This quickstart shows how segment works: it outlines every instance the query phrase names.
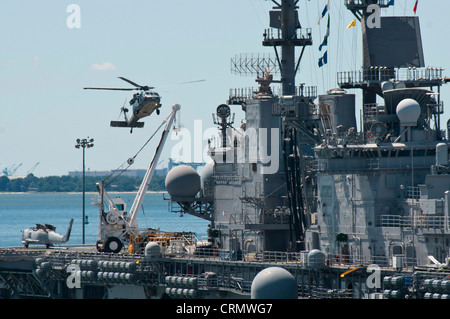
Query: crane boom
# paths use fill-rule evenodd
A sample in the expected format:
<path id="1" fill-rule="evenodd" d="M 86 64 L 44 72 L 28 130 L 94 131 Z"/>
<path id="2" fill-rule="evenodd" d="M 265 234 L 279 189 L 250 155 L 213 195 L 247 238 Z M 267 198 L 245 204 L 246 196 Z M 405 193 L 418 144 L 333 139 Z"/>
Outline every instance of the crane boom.
<path id="1" fill-rule="evenodd" d="M 126 203 L 120 197 L 114 199 L 109 196 L 105 189 L 104 181 L 97 183 L 97 188 L 99 192 L 99 203 L 95 204 L 100 208 L 99 238 L 97 242 L 97 249 L 101 251 L 118 253 L 126 242 L 129 241 L 131 235 L 138 235 L 140 231 L 138 227 L 137 216 L 140 209 L 154 173 L 166 141 L 173 122 L 177 113 L 180 109 L 180 105 L 176 104 L 172 106 L 172 111 L 161 125 L 165 125 L 162 135 L 152 160 L 148 168 L 132 206 L 128 215 L 126 211 Z M 105 200 L 109 207 L 109 211 L 104 209 Z"/>
<path id="2" fill-rule="evenodd" d="M 164 147 L 168 134 L 170 130 L 176 114 L 180 109 L 180 105 L 176 104 L 172 106 L 172 111 L 166 120 L 167 122 L 162 134 L 160 141 L 157 147 L 153 158 L 147 170 L 138 192 L 129 213 L 128 224 L 129 227 L 137 227 L 137 215 L 142 205 L 144 198 L 149 186 L 160 156 Z"/>

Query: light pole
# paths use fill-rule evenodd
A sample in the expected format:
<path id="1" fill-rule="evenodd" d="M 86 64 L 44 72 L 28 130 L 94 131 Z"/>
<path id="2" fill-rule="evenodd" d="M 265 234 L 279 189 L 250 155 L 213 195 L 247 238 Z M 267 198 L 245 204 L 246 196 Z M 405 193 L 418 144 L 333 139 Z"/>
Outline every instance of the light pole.
<path id="1" fill-rule="evenodd" d="M 94 143 L 94 139 L 89 137 L 86 139 L 78 139 L 76 140 L 77 144 L 76 143 L 75 148 L 79 149 L 81 147 L 83 150 L 83 166 L 82 197 L 82 203 L 83 201 L 82 208 L 82 244 L 85 244 L 85 148 L 90 148 L 94 146 L 93 141 Z"/>

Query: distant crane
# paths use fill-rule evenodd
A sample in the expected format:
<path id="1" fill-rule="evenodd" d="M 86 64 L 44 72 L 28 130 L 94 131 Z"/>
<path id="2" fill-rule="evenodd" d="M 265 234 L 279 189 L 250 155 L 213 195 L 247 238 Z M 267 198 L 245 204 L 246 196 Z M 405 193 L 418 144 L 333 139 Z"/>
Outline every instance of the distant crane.
<path id="1" fill-rule="evenodd" d="M 10 168 L 5 167 L 3 170 L 3 174 L 6 176 L 12 176 L 17 170 L 17 169 L 23 165 L 23 163 L 21 163 L 16 166 L 15 165 L 15 164 Z"/>
<path id="2" fill-rule="evenodd" d="M 40 163 L 41 162 L 37 162 L 27 173 L 27 176 L 33 173 L 33 172 Z"/>

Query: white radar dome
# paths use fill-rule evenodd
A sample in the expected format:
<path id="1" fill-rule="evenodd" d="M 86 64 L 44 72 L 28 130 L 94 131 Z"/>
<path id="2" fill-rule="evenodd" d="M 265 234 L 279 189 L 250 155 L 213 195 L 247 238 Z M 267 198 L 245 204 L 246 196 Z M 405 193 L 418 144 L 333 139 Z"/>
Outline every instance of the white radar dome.
<path id="1" fill-rule="evenodd" d="M 196 170 L 189 166 L 185 165 L 180 165 L 175 167 L 168 173 L 166 177 L 165 182 L 166 189 L 172 198 L 176 200 L 176 198 L 193 198 L 200 190 L 200 177 Z"/>
<path id="2" fill-rule="evenodd" d="M 325 257 L 324 253 L 317 249 L 313 249 L 308 253 L 307 258 L 308 266 L 311 268 L 316 269 L 324 267 L 325 263 Z"/>
<path id="3" fill-rule="evenodd" d="M 148 242 L 145 247 L 145 249 L 144 251 L 146 256 L 150 258 L 155 257 L 160 257 L 161 255 L 161 248 L 158 243 L 154 242 Z"/>
<path id="4" fill-rule="evenodd" d="M 416 126 L 421 113 L 421 108 L 418 102 L 412 99 L 407 98 L 407 99 L 402 100 L 398 105 L 396 109 L 396 113 L 399 119 L 402 126 Z"/>
<path id="5" fill-rule="evenodd" d="M 251 299 L 298 299 L 298 289 L 296 280 L 290 272 L 280 267 L 269 267 L 259 272 L 252 281 L 251 290 Z"/>

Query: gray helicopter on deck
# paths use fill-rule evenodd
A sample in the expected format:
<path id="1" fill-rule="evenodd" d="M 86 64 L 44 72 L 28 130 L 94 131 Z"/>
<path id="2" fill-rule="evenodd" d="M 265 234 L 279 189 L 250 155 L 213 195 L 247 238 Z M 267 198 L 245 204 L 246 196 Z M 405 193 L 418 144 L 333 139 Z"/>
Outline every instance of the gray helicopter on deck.
<path id="1" fill-rule="evenodd" d="M 125 121 L 111 121 L 110 126 L 113 127 L 130 127 L 131 131 L 136 127 L 141 128 L 144 126 L 144 122 L 139 122 L 139 120 L 150 115 L 155 111 L 158 115 L 160 114 L 161 98 L 158 93 L 151 91 L 155 87 L 146 86 L 142 86 L 130 80 L 123 77 L 118 78 L 131 84 L 136 88 L 109 88 L 89 87 L 85 87 L 86 90 L 106 90 L 127 91 L 138 90 L 139 92 L 134 94 L 132 98 L 129 102 L 131 109 L 131 115 L 127 114 L 130 110 L 124 105 L 121 109 L 121 113 L 123 112 Z"/>
<path id="2" fill-rule="evenodd" d="M 43 225 L 39 224 L 36 224 L 36 227 L 32 227 L 24 230 L 22 234 L 22 243 L 26 249 L 31 244 L 45 245 L 48 248 L 56 244 L 61 244 L 67 242 L 69 239 L 73 222 L 75 220 L 71 219 L 67 230 L 64 236 L 60 234 L 56 233 L 56 227 L 52 225 L 48 224 Z"/>

